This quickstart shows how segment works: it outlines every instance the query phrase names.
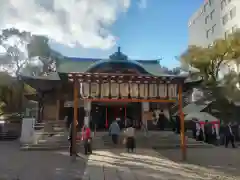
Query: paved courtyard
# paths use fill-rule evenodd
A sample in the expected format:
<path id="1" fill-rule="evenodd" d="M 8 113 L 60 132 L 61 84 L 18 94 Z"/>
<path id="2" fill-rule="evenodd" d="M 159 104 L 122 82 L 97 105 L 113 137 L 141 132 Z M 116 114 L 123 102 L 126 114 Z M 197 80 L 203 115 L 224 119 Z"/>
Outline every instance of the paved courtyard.
<path id="1" fill-rule="evenodd" d="M 0 180 L 81 180 L 81 178 L 85 169 L 85 163 L 83 159 L 79 159 L 73 163 L 69 156 L 67 152 L 62 153 L 51 151 L 19 151 L 19 142 L 6 142 L 0 141 Z"/>
<path id="2" fill-rule="evenodd" d="M 125 179 L 132 180 L 199 180 L 218 180 L 229 180 L 240 179 L 240 174 L 239 170 L 240 164 L 240 158 L 235 157 L 239 151 L 237 150 L 219 148 L 197 149 L 189 149 L 189 161 L 184 163 L 180 161 L 180 155 L 179 150 L 163 150 L 158 153 L 152 150 L 146 149 L 140 149 L 134 154 L 122 152 L 122 150 L 112 149 L 111 151 L 105 150 L 97 151 L 92 155 L 87 158 L 88 160 L 83 180 L 121 180 Z M 205 154 L 198 155 L 201 150 Z M 167 157 L 169 156 L 173 159 L 171 160 Z M 226 153 L 232 153 L 231 155 Z"/>
<path id="3" fill-rule="evenodd" d="M 76 162 L 72 162 L 66 151 L 43 151 L 39 152 L 35 151 L 19 151 L 19 145 L 15 142 L 0 142 L 0 180 L 24 180 L 78 180 L 135 180 L 196 180 L 218 180 L 231 180 L 240 180 L 240 164 L 239 149 L 210 148 L 202 149 L 196 148 L 188 149 L 188 161 L 184 163 L 180 161 L 180 151 L 176 149 L 155 151 L 150 149 L 137 149 L 137 152 L 133 154 L 129 153 L 125 153 L 123 149 L 99 150 L 94 151 L 94 155 L 86 156 L 79 154 L 82 156 Z"/>

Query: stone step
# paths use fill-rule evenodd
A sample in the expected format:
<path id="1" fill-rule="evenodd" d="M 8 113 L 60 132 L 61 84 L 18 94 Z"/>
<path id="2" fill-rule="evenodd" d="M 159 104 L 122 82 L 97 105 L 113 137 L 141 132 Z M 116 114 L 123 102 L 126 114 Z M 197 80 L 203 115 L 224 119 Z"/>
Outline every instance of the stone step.
<path id="1" fill-rule="evenodd" d="M 154 146 L 151 148 L 156 149 L 180 149 L 181 147 L 181 145 L 179 144 L 174 144 L 176 145 L 172 144 L 163 144 L 161 145 Z M 187 144 L 186 147 L 189 148 L 212 148 L 216 147 L 216 146 L 209 144 Z"/>
<path id="2" fill-rule="evenodd" d="M 37 144 L 22 144 L 20 148 L 21 150 L 38 151 L 42 151 L 47 150 L 45 151 L 51 150 L 55 150 L 68 149 L 69 147 L 69 142 L 65 140 L 66 141 L 60 140 L 58 141 L 51 142 L 47 141 L 39 141 L 39 143 Z M 93 139 L 92 144 L 93 142 L 93 147 L 99 147 L 96 145 L 101 144 L 101 140 L 97 138 L 95 139 Z M 77 148 L 83 148 L 83 141 L 77 141 Z"/>
<path id="3" fill-rule="evenodd" d="M 21 145 L 20 149 L 23 150 L 58 150 L 65 149 L 69 148 L 69 142 L 60 142 L 56 143 L 58 142 L 51 143 L 47 142 L 48 143 L 31 144 L 25 144 Z M 81 143 L 77 143 L 78 148 L 79 147 L 81 147 L 84 145 Z"/>
<path id="4" fill-rule="evenodd" d="M 166 137 L 158 136 L 147 137 L 145 136 L 139 137 L 138 135 L 136 138 L 136 146 L 139 147 L 146 147 L 150 148 L 154 147 L 161 148 L 180 148 L 181 144 L 180 137 L 177 135 L 172 135 L 170 136 L 164 136 Z M 207 144 L 203 142 L 199 141 L 194 140 L 196 139 L 187 138 L 187 147 L 189 148 L 206 147 L 210 148 L 211 147 L 216 147 L 213 145 Z M 105 146 L 110 147 L 114 147 L 110 136 L 103 136 L 102 140 Z M 125 147 L 125 145 L 121 143 L 118 145 L 121 149 L 121 147 Z M 151 140 L 152 139 L 154 140 Z"/>

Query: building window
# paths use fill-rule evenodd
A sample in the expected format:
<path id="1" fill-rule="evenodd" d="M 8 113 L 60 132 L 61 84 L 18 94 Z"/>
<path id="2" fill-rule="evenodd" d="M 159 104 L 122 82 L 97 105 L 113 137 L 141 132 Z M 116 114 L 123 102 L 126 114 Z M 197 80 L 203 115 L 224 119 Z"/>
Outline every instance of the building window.
<path id="1" fill-rule="evenodd" d="M 210 38 L 209 37 L 211 30 L 212 29 L 210 29 L 206 31 L 206 38 Z"/>
<path id="2" fill-rule="evenodd" d="M 224 17 L 223 15 L 222 22 L 224 26 L 228 21 L 228 15 L 227 13 Z"/>
<path id="3" fill-rule="evenodd" d="M 221 3 L 221 9 L 225 9 L 223 8 L 227 5 L 227 1 L 226 0 L 222 0 Z"/>
<path id="4" fill-rule="evenodd" d="M 228 38 L 229 34 L 231 34 L 231 31 L 229 30 L 228 29 L 225 33 L 225 39 Z"/>
<path id="5" fill-rule="evenodd" d="M 213 18 L 213 16 L 215 12 L 215 10 L 213 10 L 210 14 L 211 21 Z"/>
<path id="6" fill-rule="evenodd" d="M 236 25 L 235 24 L 232 28 L 232 33 L 236 32 L 238 30 L 238 26 Z"/>
<path id="7" fill-rule="evenodd" d="M 236 7 L 235 7 L 231 9 L 230 12 L 230 18 L 233 19 L 236 15 Z"/>
<path id="8" fill-rule="evenodd" d="M 207 24 L 209 19 L 209 15 L 208 14 L 205 18 L 205 24 Z"/>
<path id="9" fill-rule="evenodd" d="M 212 34 L 215 32 L 216 24 L 212 27 Z"/>
<path id="10" fill-rule="evenodd" d="M 213 3 L 213 0 L 209 0 L 208 2 L 210 7 Z"/>
<path id="11" fill-rule="evenodd" d="M 208 0 L 209 7 L 210 6 L 213 4 L 213 0 Z"/>
<path id="12" fill-rule="evenodd" d="M 204 12 L 206 12 L 207 7 L 208 3 L 207 2 L 204 6 Z"/>

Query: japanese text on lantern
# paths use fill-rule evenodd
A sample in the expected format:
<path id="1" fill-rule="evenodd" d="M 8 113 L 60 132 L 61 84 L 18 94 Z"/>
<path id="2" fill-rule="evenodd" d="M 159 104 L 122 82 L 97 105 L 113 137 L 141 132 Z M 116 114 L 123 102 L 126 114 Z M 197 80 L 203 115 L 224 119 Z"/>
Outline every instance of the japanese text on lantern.
<path id="1" fill-rule="evenodd" d="M 119 83 L 115 82 L 107 83 L 109 82 L 105 83 L 81 83 L 81 87 L 80 94 L 82 98 L 111 98 L 115 99 L 122 98 L 135 98 L 148 99 L 150 98 L 155 99 L 159 98 L 163 99 L 167 98 L 172 99 L 177 98 L 178 93 L 177 90 L 177 84 L 152 84 L 142 83 L 144 84 L 138 83 Z"/>

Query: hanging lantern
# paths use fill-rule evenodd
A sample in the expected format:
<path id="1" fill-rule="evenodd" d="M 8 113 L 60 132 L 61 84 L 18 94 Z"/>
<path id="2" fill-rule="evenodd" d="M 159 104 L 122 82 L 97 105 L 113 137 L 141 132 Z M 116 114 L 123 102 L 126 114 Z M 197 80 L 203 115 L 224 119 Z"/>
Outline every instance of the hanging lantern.
<path id="1" fill-rule="evenodd" d="M 80 86 L 80 94 L 82 98 L 89 98 L 90 92 L 90 87 L 89 83 L 81 83 Z"/>

